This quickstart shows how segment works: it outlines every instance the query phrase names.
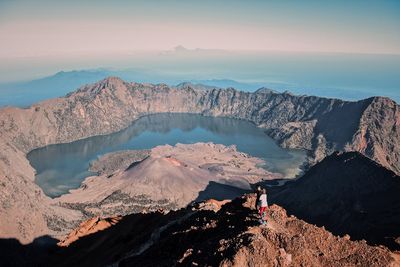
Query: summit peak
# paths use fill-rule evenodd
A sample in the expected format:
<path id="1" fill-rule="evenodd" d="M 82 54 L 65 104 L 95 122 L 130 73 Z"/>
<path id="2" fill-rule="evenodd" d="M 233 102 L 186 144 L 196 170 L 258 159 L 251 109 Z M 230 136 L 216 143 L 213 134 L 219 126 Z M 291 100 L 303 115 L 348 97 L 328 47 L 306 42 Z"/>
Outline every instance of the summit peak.
<path id="1" fill-rule="evenodd" d="M 114 84 L 125 83 L 123 82 L 125 81 L 120 78 L 116 76 L 109 76 L 99 82 L 100 83 L 105 84 L 103 83 L 110 84 Z"/>

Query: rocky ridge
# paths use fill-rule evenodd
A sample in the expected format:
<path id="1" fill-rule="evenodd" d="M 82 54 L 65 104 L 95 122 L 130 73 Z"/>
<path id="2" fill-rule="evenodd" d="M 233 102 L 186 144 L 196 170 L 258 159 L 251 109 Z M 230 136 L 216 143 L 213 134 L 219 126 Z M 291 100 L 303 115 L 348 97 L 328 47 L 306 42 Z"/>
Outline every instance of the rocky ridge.
<path id="1" fill-rule="evenodd" d="M 231 89 L 195 89 L 189 86 L 174 89 L 163 84 L 156 85 L 125 82 L 115 77 L 111 77 L 94 84 L 84 86 L 63 98 L 53 99 L 36 104 L 26 109 L 8 107 L 0 110 L 0 184 L 2 193 L 0 199 L 1 228 L 0 237 L 15 237 L 27 243 L 37 236 L 49 232 L 46 216 L 55 217 L 60 216 L 71 220 L 76 217 L 73 211 L 51 206 L 48 199 L 34 182 L 34 171 L 26 158 L 26 154 L 33 149 L 50 144 L 68 142 L 95 135 L 111 133 L 125 128 L 138 117 L 153 113 L 174 112 L 198 113 L 209 116 L 224 116 L 249 120 L 263 128 L 283 146 L 291 148 L 303 148 L 311 151 L 310 163 L 315 163 L 334 150 L 357 150 L 398 173 L 400 164 L 399 157 L 400 123 L 399 106 L 391 99 L 376 97 L 354 102 L 308 96 L 298 96 L 266 90 L 261 90 L 254 93 L 242 92 Z M 30 210 L 34 210 L 35 220 L 30 220 Z"/>
<path id="2" fill-rule="evenodd" d="M 108 221 L 112 219 L 94 219 L 85 223 L 72 233 L 81 233 L 79 239 L 75 239 L 73 234 L 67 238 L 75 240 L 68 247 L 58 249 L 49 261 L 59 266 L 95 266 L 104 265 L 127 266 L 399 266 L 399 255 L 391 252 L 385 248 L 369 246 L 365 241 L 351 241 L 347 236 L 341 237 L 335 236 L 325 230 L 288 215 L 284 209 L 273 204 L 268 211 L 269 220 L 266 226 L 259 226 L 258 220 L 253 209 L 255 198 L 252 194 L 225 203 L 217 202 L 214 210 L 209 208 L 210 204 L 200 203 L 198 208 L 192 207 L 168 213 L 135 214 L 124 217 L 117 223 L 102 231 L 87 235 L 82 234 L 88 225 L 92 226 L 94 222 L 103 228 L 103 224 L 109 225 Z"/>

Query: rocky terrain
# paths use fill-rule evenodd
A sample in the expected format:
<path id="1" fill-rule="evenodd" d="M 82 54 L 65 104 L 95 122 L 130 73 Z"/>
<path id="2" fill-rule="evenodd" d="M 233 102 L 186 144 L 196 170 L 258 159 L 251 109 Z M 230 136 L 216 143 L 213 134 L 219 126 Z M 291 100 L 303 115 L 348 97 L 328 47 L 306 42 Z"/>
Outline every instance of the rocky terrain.
<path id="1" fill-rule="evenodd" d="M 38 236 L 51 233 L 48 226 L 74 220 L 76 214 L 74 210 L 51 205 L 51 202 L 34 182 L 34 171 L 26 158 L 26 154 L 33 149 L 50 144 L 68 142 L 95 135 L 111 133 L 123 129 L 139 117 L 150 113 L 179 112 L 199 113 L 210 116 L 225 116 L 248 120 L 263 128 L 284 147 L 310 149 L 310 164 L 317 162 L 334 150 L 359 151 L 397 173 L 400 173 L 400 123 L 399 106 L 391 99 L 376 97 L 354 102 L 308 96 L 297 96 L 286 93 L 278 93 L 265 89 L 261 89 L 254 93 L 242 92 L 231 89 L 195 89 L 188 85 L 183 85 L 179 88 L 169 87 L 163 84 L 156 85 L 125 82 L 118 78 L 111 77 L 97 83 L 85 86 L 63 98 L 53 99 L 36 104 L 26 109 L 9 107 L 0 109 L 0 237 L 15 237 L 24 242 L 29 242 Z"/>
<path id="2" fill-rule="evenodd" d="M 233 198 L 239 196 L 241 192 L 251 190 L 251 185 L 263 178 L 264 180 L 278 178 L 279 174 L 268 173 L 265 169 L 257 167 L 261 160 L 237 151 L 234 146 L 228 147 L 211 143 L 198 143 L 194 144 L 183 144 L 158 146 L 148 151 L 126 151 L 107 154 L 94 163 L 95 167 L 101 162 L 105 168 L 104 173 L 99 176 L 87 177 L 79 189 L 72 190 L 67 194 L 53 200 L 53 204 L 77 210 L 83 213 L 83 219 L 99 215 L 103 216 L 122 215 L 139 212 L 147 212 L 159 209 L 167 210 L 186 207 L 190 202 L 204 200 L 201 196 L 205 194 L 209 197 L 219 198 L 223 196 Z M 225 188 L 223 193 L 215 186 L 210 186 L 210 182 L 231 186 L 241 190 L 232 191 L 230 195 L 226 194 L 230 191 Z M 115 162 L 121 163 L 120 168 L 112 170 L 106 167 Z"/>
<path id="3" fill-rule="evenodd" d="M 116 170 L 125 170 L 129 168 L 133 164 L 138 163 L 150 156 L 150 150 L 127 150 L 125 151 L 121 151 L 113 153 L 108 153 L 103 155 L 98 159 L 90 163 L 89 171 L 96 173 L 99 175 L 104 175 L 108 176 L 113 174 Z"/>
<path id="4" fill-rule="evenodd" d="M 291 213 L 309 222 L 325 227 L 331 232 L 341 235 L 348 234 L 355 240 L 365 239 L 372 244 L 383 244 L 393 249 L 400 250 L 400 198 L 400 178 L 396 174 L 357 152 L 348 152 L 346 153 L 335 153 L 327 157 L 322 161 L 314 166 L 296 181 L 287 183 L 283 186 L 274 188 L 270 190 L 272 200 L 285 208 Z"/>
<path id="5" fill-rule="evenodd" d="M 120 218 L 94 218 L 83 223 L 58 244 L 62 247 L 53 247 L 41 252 L 41 257 L 36 257 L 39 264 L 44 262 L 52 266 L 399 266 L 400 262 L 399 254 L 391 252 L 387 248 L 370 246 L 364 241 L 351 241 L 347 236 L 339 237 L 331 234 L 324 229 L 307 223 L 293 216 L 288 216 L 283 208 L 273 204 L 268 211 L 268 222 L 266 226 L 260 226 L 253 207 L 256 198 L 252 195 L 246 195 L 231 202 L 207 201 L 196 206 L 166 213 L 133 214 Z"/>

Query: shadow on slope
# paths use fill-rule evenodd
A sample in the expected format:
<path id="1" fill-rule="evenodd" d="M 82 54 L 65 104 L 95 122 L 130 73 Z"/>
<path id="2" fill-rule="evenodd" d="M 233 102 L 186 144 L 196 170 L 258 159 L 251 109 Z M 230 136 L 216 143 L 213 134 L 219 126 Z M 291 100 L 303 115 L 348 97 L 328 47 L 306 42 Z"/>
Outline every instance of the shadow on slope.
<path id="1" fill-rule="evenodd" d="M 56 243 L 59 241 L 47 235 L 40 237 L 36 238 L 32 243 L 25 245 L 21 244 L 17 239 L 9 238 L 11 239 L 0 239 L 0 266 L 44 266 L 48 257 L 56 248 Z"/>
<path id="2" fill-rule="evenodd" d="M 211 181 L 203 191 L 199 192 L 199 193 L 198 197 L 194 200 L 194 202 L 198 202 L 203 201 L 210 199 L 221 200 L 231 200 L 244 194 L 244 193 L 248 193 L 251 191 L 249 190 L 243 189 L 234 185 L 230 184 L 225 184 L 212 181 Z"/>
<path id="3" fill-rule="evenodd" d="M 173 224 L 162 232 L 157 242 L 141 253 L 129 256 L 120 262 L 120 266 L 173 266 L 177 265 L 190 266 L 195 262 L 200 266 L 218 266 L 224 259 L 233 257 L 238 247 L 234 246 L 222 252 L 219 248 L 224 240 L 236 240 L 239 235 L 245 233 L 249 227 L 254 226 L 259 224 L 257 220 L 251 217 L 251 209 L 243 206 L 246 198 L 235 198 L 231 203 L 222 206 L 220 210 L 216 212 L 209 210 L 199 210 L 190 214 L 190 216 L 178 223 Z M 246 239 L 241 241 L 243 246 L 247 246 L 250 241 Z"/>
<path id="4" fill-rule="evenodd" d="M 172 211 L 165 215 L 159 212 L 144 214 L 133 214 L 125 216 L 116 224 L 111 227 L 101 231 L 82 237 L 77 241 L 72 243 L 69 247 L 59 248 L 53 253 L 49 259 L 50 266 L 107 266 L 125 257 L 130 254 L 142 249 L 152 238 L 153 232 L 168 223 L 184 216 L 187 210 Z"/>
<path id="5" fill-rule="evenodd" d="M 393 249 L 399 250 L 400 246 L 398 242 L 400 234 L 400 177 L 393 172 L 357 152 L 349 152 L 347 153 L 335 153 L 329 156 L 306 172 L 306 174 L 296 181 L 290 182 L 281 187 L 273 187 L 269 189 L 271 201 L 283 207 L 290 213 L 308 222 L 323 226 L 336 235 L 342 235 L 349 234 L 354 241 L 364 239 L 371 244 L 381 244 Z"/>
<path id="6" fill-rule="evenodd" d="M 45 236 L 35 239 L 31 244 L 24 245 L 15 239 L 0 239 L 0 266 L 87 266 L 106 266 L 113 263 L 134 251 L 139 249 L 151 239 L 153 231 L 170 222 L 182 217 L 186 212 L 186 210 L 180 210 L 175 212 L 171 212 L 165 215 L 159 212 L 144 214 L 133 214 L 125 216 L 116 224 L 109 228 L 80 238 L 68 247 L 57 247 L 58 240 Z"/>

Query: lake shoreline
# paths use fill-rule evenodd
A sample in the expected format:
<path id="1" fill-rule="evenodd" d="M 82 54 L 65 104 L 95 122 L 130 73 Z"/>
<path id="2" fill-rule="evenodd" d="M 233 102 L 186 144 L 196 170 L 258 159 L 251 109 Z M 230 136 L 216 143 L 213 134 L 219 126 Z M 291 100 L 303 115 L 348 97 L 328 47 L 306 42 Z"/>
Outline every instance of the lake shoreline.
<path id="1" fill-rule="evenodd" d="M 83 180 L 98 171 L 91 168 L 92 164 L 105 154 L 118 151 L 151 149 L 159 145 L 180 143 L 211 142 L 227 145 L 237 145 L 240 151 L 251 154 L 264 160 L 263 167 L 268 171 L 281 173 L 285 178 L 293 178 L 301 174 L 303 167 L 307 161 L 307 151 L 280 148 L 278 144 L 265 133 L 264 129 L 259 127 L 254 123 L 247 120 L 207 116 L 201 114 L 179 113 L 159 113 L 141 116 L 128 127 L 118 132 L 107 135 L 99 135 L 75 141 L 70 143 L 51 145 L 34 150 L 28 153 L 28 159 L 37 172 L 35 182 L 42 187 L 47 195 L 51 197 L 57 197 L 68 192 L 69 189 L 75 189 L 80 187 Z"/>

